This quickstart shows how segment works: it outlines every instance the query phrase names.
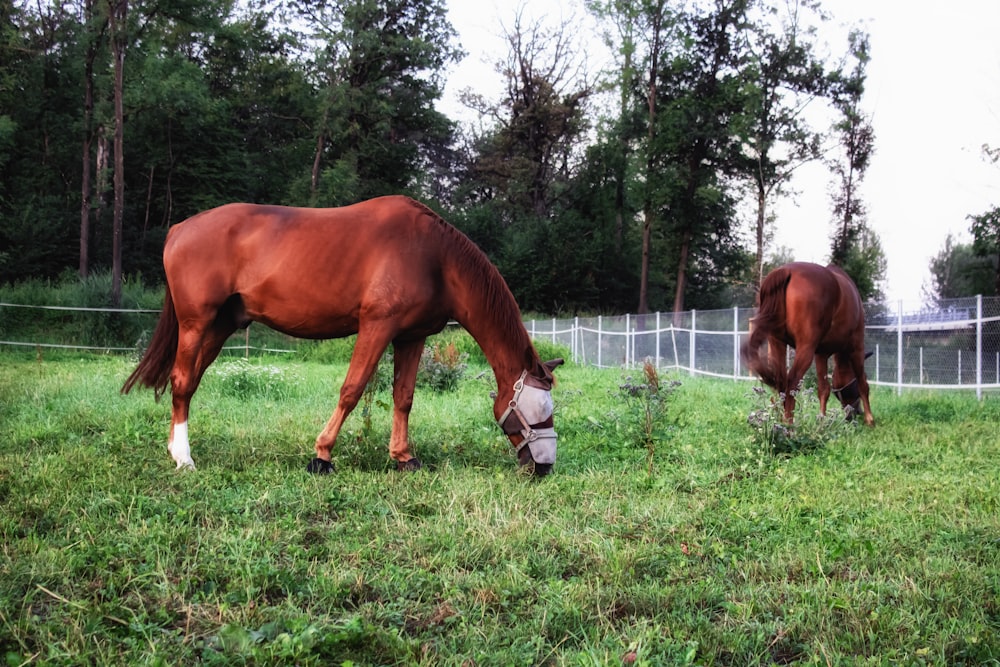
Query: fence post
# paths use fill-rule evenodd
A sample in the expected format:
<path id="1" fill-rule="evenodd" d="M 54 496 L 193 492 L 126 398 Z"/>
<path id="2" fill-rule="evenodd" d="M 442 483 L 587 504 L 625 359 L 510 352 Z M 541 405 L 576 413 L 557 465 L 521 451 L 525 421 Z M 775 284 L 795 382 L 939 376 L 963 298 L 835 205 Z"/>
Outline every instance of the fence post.
<path id="1" fill-rule="evenodd" d="M 656 368 L 660 368 L 661 350 L 661 315 L 660 311 L 656 311 L 656 337 L 655 342 L 656 364 L 655 362 Z"/>
<path id="2" fill-rule="evenodd" d="M 602 367 L 602 322 L 603 318 L 600 314 L 598 317 L 597 336 L 597 367 L 600 368 Z"/>
<path id="3" fill-rule="evenodd" d="M 631 328 L 631 321 L 630 314 L 626 314 L 625 337 L 625 345 L 624 364 L 627 368 L 631 368 L 630 359 Z"/>
<path id="4" fill-rule="evenodd" d="M 978 293 L 977 298 L 976 340 L 976 393 L 978 401 L 982 399 L 982 366 L 983 362 L 982 357 L 982 295 Z"/>
<path id="5" fill-rule="evenodd" d="M 738 379 L 740 370 L 739 339 L 738 307 L 733 307 L 733 338 L 734 342 L 733 353 L 733 360 L 734 364 L 733 371 L 733 375 L 734 379 Z"/>
<path id="6" fill-rule="evenodd" d="M 575 316 L 574 319 L 573 329 L 571 338 L 572 344 L 572 354 L 574 363 L 578 363 L 578 349 L 580 345 L 580 337 L 579 316 Z"/>
<path id="7" fill-rule="evenodd" d="M 897 324 L 897 395 L 902 395 L 903 383 L 903 307 L 903 303 L 901 299 L 898 303 Z"/>
<path id="8" fill-rule="evenodd" d="M 696 347 L 695 337 L 696 323 L 696 310 L 691 310 L 691 325 L 689 341 L 689 362 L 690 366 L 689 373 L 693 378 L 696 365 L 695 361 Z"/>

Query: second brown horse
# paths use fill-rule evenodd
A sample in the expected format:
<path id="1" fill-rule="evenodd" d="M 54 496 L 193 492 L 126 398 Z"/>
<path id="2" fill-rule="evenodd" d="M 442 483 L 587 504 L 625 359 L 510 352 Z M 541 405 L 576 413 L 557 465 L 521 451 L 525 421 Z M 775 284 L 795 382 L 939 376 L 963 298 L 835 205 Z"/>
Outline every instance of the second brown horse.
<path id="1" fill-rule="evenodd" d="M 802 262 L 793 262 L 775 269 L 766 276 L 760 286 L 758 312 L 751 322 L 751 336 L 742 349 L 743 357 L 751 370 L 784 397 L 784 417 L 787 422 L 792 422 L 795 403 L 794 394 L 811 364 L 815 360 L 820 410 L 825 415 L 831 387 L 828 377 L 828 359 L 834 356 L 833 391 L 844 407 L 852 407 L 849 417 L 863 409 L 865 424 L 874 425 L 869 399 L 869 386 L 864 366 L 866 356 L 864 343 L 865 325 L 863 305 L 856 286 L 839 267 Z M 788 370 L 786 360 L 788 345 L 795 349 L 794 361 Z M 760 350 L 765 341 L 768 347 L 767 359 L 761 356 Z"/>

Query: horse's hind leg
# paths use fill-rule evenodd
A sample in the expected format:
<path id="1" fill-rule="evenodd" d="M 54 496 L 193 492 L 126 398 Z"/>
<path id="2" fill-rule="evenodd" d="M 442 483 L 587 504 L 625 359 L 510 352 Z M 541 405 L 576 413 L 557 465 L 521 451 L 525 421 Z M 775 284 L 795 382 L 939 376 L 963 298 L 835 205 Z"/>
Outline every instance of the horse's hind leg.
<path id="1" fill-rule="evenodd" d="M 829 397 L 831 392 L 831 387 L 828 375 L 828 358 L 824 355 L 818 354 L 814 356 L 817 380 L 817 392 L 819 400 L 820 414 L 825 416 Z"/>
<path id="2" fill-rule="evenodd" d="M 352 355 L 347 374 L 341 388 L 338 404 L 326 425 L 317 438 L 315 444 L 316 457 L 307 466 L 308 472 L 321 473 L 332 472 L 331 452 L 343 424 L 357 404 L 382 355 L 392 338 L 392 332 L 369 326 L 362 328 L 358 335 Z"/>
<path id="3" fill-rule="evenodd" d="M 172 396 L 172 416 L 168 450 L 177 464 L 177 468 L 195 468 L 194 463 L 191 457 L 188 436 L 188 419 L 191 398 L 197 389 L 205 370 L 218 355 L 227 338 L 235 331 L 236 325 L 223 318 L 217 318 L 207 325 L 201 322 L 193 326 L 182 320 L 179 333 L 178 348 L 171 376 Z"/>
<path id="4" fill-rule="evenodd" d="M 785 421 L 792 424 L 795 405 L 795 395 L 803 378 L 814 360 L 816 346 L 800 345 L 796 350 L 793 362 L 787 376 L 784 406 Z"/>
<path id="5" fill-rule="evenodd" d="M 869 396 L 869 385 L 864 365 L 866 356 L 864 349 L 851 355 L 851 365 L 857 379 L 858 387 L 862 402 L 864 411 L 864 421 L 867 426 L 874 426 L 874 420 L 870 405 Z"/>

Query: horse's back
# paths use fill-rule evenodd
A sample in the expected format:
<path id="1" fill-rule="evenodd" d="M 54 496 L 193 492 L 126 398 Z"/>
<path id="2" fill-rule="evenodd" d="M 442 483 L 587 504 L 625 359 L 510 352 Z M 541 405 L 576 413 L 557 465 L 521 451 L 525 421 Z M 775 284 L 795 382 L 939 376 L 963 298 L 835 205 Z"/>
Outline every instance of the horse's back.
<path id="1" fill-rule="evenodd" d="M 414 309 L 435 296 L 445 246 L 436 225 L 443 225 L 422 205 L 406 197 L 388 196 L 340 208 L 315 209 L 239 203 L 229 204 L 195 215 L 170 229 L 164 251 L 164 265 L 169 283 L 177 298 L 193 310 L 217 308 L 237 294 L 248 319 L 261 321 L 281 331 L 307 337 L 329 337 L 355 333 L 362 311 Z"/>
<path id="2" fill-rule="evenodd" d="M 842 269 L 834 265 L 826 266 L 805 262 L 787 264 L 790 274 L 786 295 L 787 317 L 790 329 L 795 328 L 795 338 L 817 339 L 817 348 L 820 353 L 842 350 L 846 343 L 849 347 L 860 336 L 863 341 L 864 318 L 863 309 L 858 292 L 852 281 Z"/>

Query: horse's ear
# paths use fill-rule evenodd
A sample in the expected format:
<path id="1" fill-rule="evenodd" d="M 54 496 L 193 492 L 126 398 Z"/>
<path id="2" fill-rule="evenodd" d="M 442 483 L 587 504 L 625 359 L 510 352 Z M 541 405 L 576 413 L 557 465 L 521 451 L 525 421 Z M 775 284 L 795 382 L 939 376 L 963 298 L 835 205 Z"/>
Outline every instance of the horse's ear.
<path id="1" fill-rule="evenodd" d="M 544 367 L 551 373 L 555 368 L 563 364 L 564 360 L 561 358 L 557 358 L 542 363 Z"/>
<path id="2" fill-rule="evenodd" d="M 873 356 L 874 352 L 875 351 L 867 351 L 864 358 L 867 359 L 872 356 Z"/>

